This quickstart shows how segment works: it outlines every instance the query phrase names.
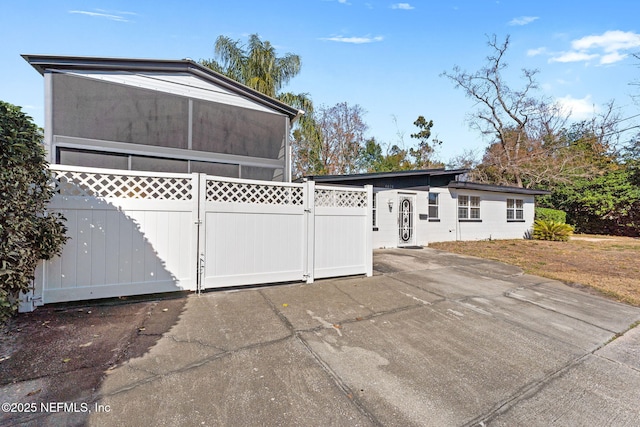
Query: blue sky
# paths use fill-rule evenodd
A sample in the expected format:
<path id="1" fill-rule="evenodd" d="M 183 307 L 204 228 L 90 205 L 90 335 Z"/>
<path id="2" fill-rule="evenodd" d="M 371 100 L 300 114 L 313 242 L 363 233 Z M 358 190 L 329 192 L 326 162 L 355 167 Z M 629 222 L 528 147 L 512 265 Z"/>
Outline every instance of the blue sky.
<path id="1" fill-rule="evenodd" d="M 363 106 L 370 135 L 385 145 L 403 142 L 407 149 L 412 143 L 413 122 L 419 114 L 434 121 L 433 135 L 444 141 L 438 156 L 445 161 L 464 150 L 481 150 L 486 144 L 476 132 L 469 130 L 465 119 L 475 106 L 441 74 L 457 65 L 471 72 L 481 67 L 489 51 L 486 35 L 496 34 L 499 40 L 510 34 L 508 81 L 517 88 L 520 68 L 539 69 L 540 94 L 568 105 L 575 119 L 583 119 L 602 109 L 603 104 L 613 99 L 622 118 L 640 115 L 640 105 L 634 103 L 630 95 L 640 93 L 640 88 L 629 84 L 640 79 L 640 61 L 630 55 L 640 52 L 639 3 L 631 0 L 540 1 L 499 0 L 413 1 L 403 2 L 370 0 L 172 1 L 69 1 L 3 1 L 0 26 L 3 43 L 0 53 L 0 99 L 21 106 L 41 127 L 44 123 L 42 77 L 20 57 L 20 53 L 173 59 L 188 58 L 196 60 L 213 57 L 213 44 L 218 35 L 245 40 L 252 32 L 275 45 L 280 53 L 294 52 L 302 57 L 302 71 L 284 90 L 309 93 L 315 104 L 331 106 L 342 101 Z M 623 122 L 625 128 L 640 123 L 636 118 Z M 621 139 L 632 137 L 628 131 Z"/>

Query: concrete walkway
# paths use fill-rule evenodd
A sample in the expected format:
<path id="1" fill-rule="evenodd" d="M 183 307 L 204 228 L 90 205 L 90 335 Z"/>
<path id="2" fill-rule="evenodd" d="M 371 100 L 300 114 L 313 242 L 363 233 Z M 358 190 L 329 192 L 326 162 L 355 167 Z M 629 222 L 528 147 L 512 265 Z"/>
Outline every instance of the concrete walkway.
<path id="1" fill-rule="evenodd" d="M 426 249 L 418 250 L 377 250 L 374 260 L 375 276 L 319 281 L 311 285 L 297 284 L 189 296 L 172 326 L 142 356 L 130 359 L 108 372 L 82 422 L 92 426 L 136 425 L 145 426 L 437 426 L 594 425 L 637 426 L 640 414 L 640 328 L 628 329 L 640 319 L 640 309 L 613 302 L 547 279 L 522 274 L 520 269 L 499 263 Z"/>

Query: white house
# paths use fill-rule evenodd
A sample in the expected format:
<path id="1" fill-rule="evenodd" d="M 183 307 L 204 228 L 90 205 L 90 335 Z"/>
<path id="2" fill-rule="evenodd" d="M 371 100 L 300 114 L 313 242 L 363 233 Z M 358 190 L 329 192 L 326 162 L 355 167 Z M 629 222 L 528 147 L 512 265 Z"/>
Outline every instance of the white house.
<path id="1" fill-rule="evenodd" d="M 547 195 L 547 191 L 473 183 L 460 180 L 468 170 L 457 170 L 431 169 L 423 170 L 349 175 L 311 176 L 306 178 L 317 182 L 344 185 L 374 185 L 373 206 L 373 248 L 406 247 L 427 245 L 431 242 L 463 240 L 501 239 L 519 239 L 528 236 L 531 231 L 534 219 L 535 195 Z"/>

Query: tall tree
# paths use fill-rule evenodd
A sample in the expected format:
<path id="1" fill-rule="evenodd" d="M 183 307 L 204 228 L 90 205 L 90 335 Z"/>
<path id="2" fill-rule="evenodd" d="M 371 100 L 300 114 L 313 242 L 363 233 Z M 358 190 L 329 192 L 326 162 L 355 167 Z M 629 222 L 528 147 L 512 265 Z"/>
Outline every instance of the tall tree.
<path id="1" fill-rule="evenodd" d="M 293 178 L 299 178 L 308 175 L 323 175 L 328 173 L 323 158 L 322 136 L 315 120 L 315 111 L 312 110 L 304 115 L 292 132 L 292 174 Z"/>
<path id="2" fill-rule="evenodd" d="M 384 153 L 382 146 L 373 138 L 367 140 L 364 148 L 361 152 L 359 167 L 360 171 L 365 172 L 388 172 L 415 169 L 414 165 L 409 156 L 409 152 L 405 149 L 401 148 L 398 144 L 387 144 Z"/>
<path id="3" fill-rule="evenodd" d="M 200 60 L 201 64 L 215 71 L 225 75 L 253 89 L 272 97 L 276 97 L 284 85 L 285 85 L 301 71 L 301 59 L 297 54 L 288 53 L 283 56 L 278 56 L 274 47 L 269 41 L 262 41 L 257 34 L 251 34 L 247 45 L 242 44 L 241 40 L 234 40 L 225 36 L 219 36 L 215 43 L 215 52 L 217 59 Z"/>
<path id="4" fill-rule="evenodd" d="M 414 159 L 413 167 L 416 169 L 424 169 L 444 166 L 443 163 L 439 162 L 434 159 L 435 147 L 441 145 L 443 142 L 437 139 L 428 140 L 431 136 L 431 130 L 434 124 L 432 119 L 428 121 L 421 115 L 414 121 L 414 125 L 418 128 L 417 132 L 410 135 L 410 137 L 418 140 L 418 146 L 415 148 L 410 148 L 409 153 Z"/>
<path id="5" fill-rule="evenodd" d="M 251 34 L 247 44 L 243 44 L 241 40 L 234 40 L 225 36 L 219 36 L 215 43 L 215 52 L 216 58 L 200 60 L 201 64 L 264 94 L 277 99 L 304 112 L 292 129 L 293 142 L 292 147 L 294 172 L 295 176 L 304 169 L 303 164 L 309 162 L 311 170 L 319 170 L 319 154 L 317 153 L 318 133 L 313 115 L 314 111 L 313 103 L 308 93 L 297 94 L 289 92 L 281 92 L 282 88 L 301 71 L 301 57 L 295 54 L 289 53 L 279 57 L 274 47 L 269 41 L 262 41 L 257 34 Z"/>
<path id="6" fill-rule="evenodd" d="M 570 115 L 558 104 L 535 96 L 537 70 L 522 70 L 522 83 L 520 88 L 514 89 L 504 81 L 503 72 L 507 67 L 505 57 L 509 44 L 508 35 L 503 43 L 499 43 L 494 35 L 487 40 L 492 53 L 486 59 L 486 65 L 472 74 L 454 66 L 452 73 L 442 73 L 476 103 L 478 109 L 470 115 L 470 125 L 488 137 L 490 141 L 480 165 L 472 177 L 497 184 L 525 187 L 542 186 L 550 187 L 557 183 L 596 176 L 607 162 L 610 151 L 610 137 L 615 134 L 616 117 L 612 101 L 602 114 L 595 115 L 592 120 L 571 126 L 567 125 Z"/>
<path id="7" fill-rule="evenodd" d="M 530 95 L 538 87 L 535 78 L 537 70 L 522 69 L 523 87 L 517 90 L 512 89 L 505 83 L 502 74 L 507 66 L 504 57 L 510 42 L 508 35 L 503 43 L 499 43 L 495 35 L 489 37 L 488 44 L 493 52 L 486 58 L 487 64 L 477 71 L 472 73 L 461 70 L 459 66 L 455 66 L 452 73 L 444 72 L 443 75 L 451 80 L 457 88 L 462 88 L 466 95 L 477 103 L 478 109 L 472 116 L 470 124 L 477 129 L 484 135 L 491 136 L 496 144 L 495 149 L 500 151 L 500 156 L 504 161 L 502 165 L 505 173 L 509 174 L 517 186 L 523 187 L 523 179 L 518 165 L 522 152 L 522 146 L 526 143 L 528 126 L 533 115 L 538 113 L 541 108 L 540 103 Z"/>
<path id="8" fill-rule="evenodd" d="M 341 102 L 332 107 L 324 107 L 320 108 L 315 118 L 320 140 L 320 159 L 327 174 L 337 174 L 354 173 L 358 171 L 358 159 L 365 144 L 365 133 L 368 127 L 363 118 L 364 112 L 363 108 L 357 104 L 352 106 L 345 102 Z"/>
<path id="9" fill-rule="evenodd" d="M 294 176 L 355 173 L 368 168 L 370 164 L 375 164 L 380 155 L 380 148 L 373 139 L 366 141 L 365 134 L 368 128 L 363 118 L 364 112 L 361 106 L 343 102 L 331 107 L 322 106 L 306 118 L 309 122 L 308 126 L 301 126 L 293 132 L 294 142 Z"/>

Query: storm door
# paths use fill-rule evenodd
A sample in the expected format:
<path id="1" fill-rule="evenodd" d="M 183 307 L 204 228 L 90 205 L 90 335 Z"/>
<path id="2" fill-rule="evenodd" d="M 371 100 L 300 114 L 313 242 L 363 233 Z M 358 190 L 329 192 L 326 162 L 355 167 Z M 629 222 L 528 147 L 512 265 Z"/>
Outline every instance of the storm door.
<path id="1" fill-rule="evenodd" d="M 416 246 L 415 227 L 415 220 L 414 215 L 416 196 L 414 195 L 406 195 L 400 194 L 398 201 L 398 216 L 399 234 L 398 247 L 409 246 Z"/>

